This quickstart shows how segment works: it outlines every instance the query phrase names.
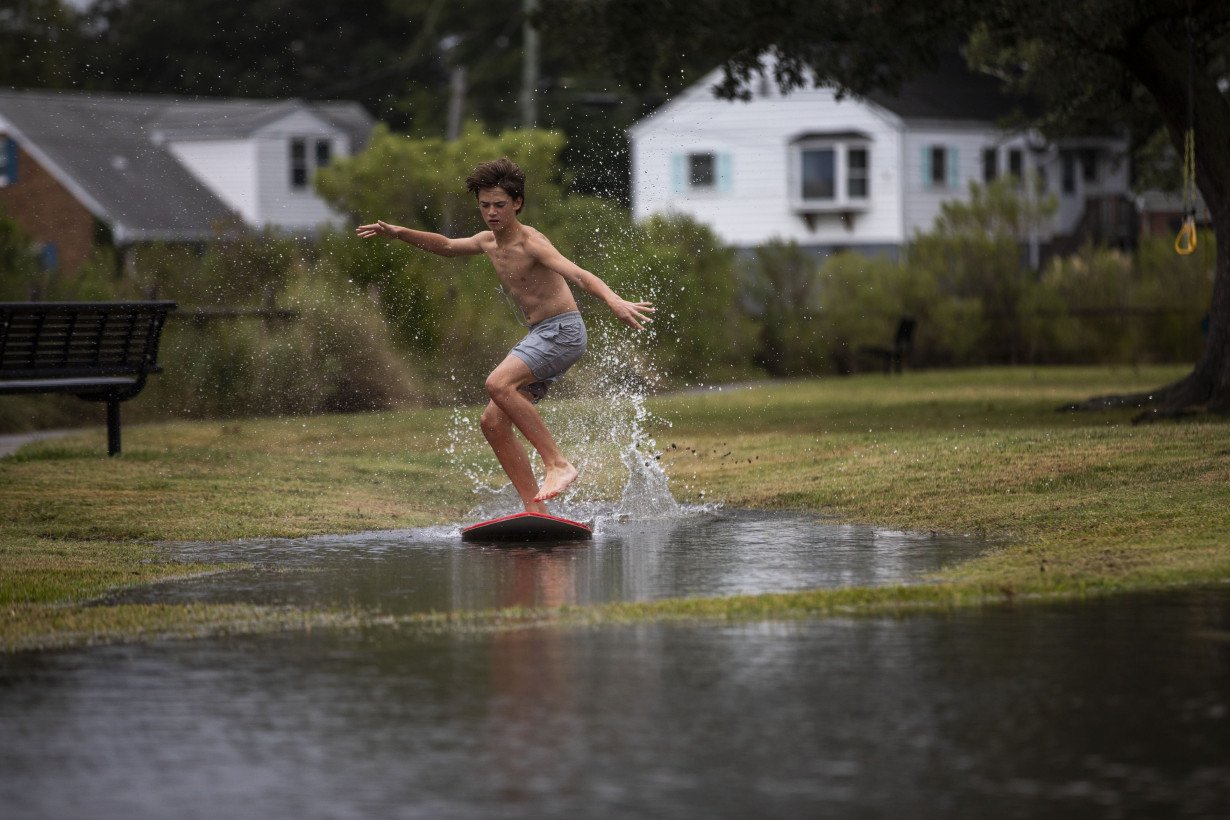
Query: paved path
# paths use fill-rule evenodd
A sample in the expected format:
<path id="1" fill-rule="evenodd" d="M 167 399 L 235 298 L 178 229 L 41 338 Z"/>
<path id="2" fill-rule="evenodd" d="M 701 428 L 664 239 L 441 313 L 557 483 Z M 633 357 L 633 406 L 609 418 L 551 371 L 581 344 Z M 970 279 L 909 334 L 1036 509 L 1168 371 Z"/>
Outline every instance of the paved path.
<path id="1" fill-rule="evenodd" d="M 28 443 L 44 439 L 57 437 L 77 432 L 73 430 L 45 430 L 26 433 L 0 435 L 0 458 L 13 454 L 21 447 Z"/>

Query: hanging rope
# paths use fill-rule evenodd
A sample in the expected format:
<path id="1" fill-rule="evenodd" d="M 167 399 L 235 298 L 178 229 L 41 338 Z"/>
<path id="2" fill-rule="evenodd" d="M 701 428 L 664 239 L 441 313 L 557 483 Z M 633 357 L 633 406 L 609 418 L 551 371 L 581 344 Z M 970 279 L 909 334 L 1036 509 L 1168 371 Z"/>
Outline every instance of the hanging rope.
<path id="1" fill-rule="evenodd" d="M 1188 46 L 1187 127 L 1184 143 L 1182 204 L 1184 215 L 1183 221 L 1174 243 L 1174 249 L 1179 255 L 1186 256 L 1191 254 L 1196 250 L 1198 243 L 1196 224 L 1196 213 L 1197 191 L 1195 164 L 1194 101 L 1194 81 L 1195 41 L 1189 1 L 1186 23 Z"/>
<path id="2" fill-rule="evenodd" d="M 1194 145 L 1194 130 L 1190 127 L 1185 136 L 1182 202 L 1184 214 L 1183 222 L 1174 243 L 1175 252 L 1186 257 L 1196 250 L 1198 243 L 1196 224 L 1196 195 Z"/>

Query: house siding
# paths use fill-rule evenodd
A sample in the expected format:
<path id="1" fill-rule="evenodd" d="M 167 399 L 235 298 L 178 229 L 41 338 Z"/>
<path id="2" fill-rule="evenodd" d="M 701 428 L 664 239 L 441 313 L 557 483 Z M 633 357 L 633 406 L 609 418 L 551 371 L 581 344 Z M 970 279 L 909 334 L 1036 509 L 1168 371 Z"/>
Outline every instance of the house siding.
<path id="1" fill-rule="evenodd" d="M 1024 133 L 1003 131 L 987 120 L 903 118 L 869 101 L 852 98 L 838 99 L 829 89 L 804 89 L 783 95 L 768 83 L 748 103 L 715 99 L 710 89 L 718 74 L 713 74 L 631 128 L 633 216 L 641 221 L 653 214 L 685 214 L 711 227 L 723 242 L 738 248 L 752 248 L 774 239 L 793 241 L 819 252 L 848 249 L 880 253 L 907 245 L 918 233 L 932 230 L 946 200 L 968 200 L 971 182 L 984 184 L 983 151 L 994 148 L 998 157 L 997 176 L 1008 176 L 1010 152 L 1020 151 L 1022 176 L 1030 179 L 1041 170 L 1045 180 L 1044 193 L 1055 197 L 1059 206 L 1053 218 L 1029 239 L 1035 244 L 1079 232 L 1090 198 L 1124 197 L 1130 189 L 1126 140 L 1113 137 L 1078 138 L 1030 148 Z M 842 134 L 861 133 L 870 143 L 870 195 L 865 209 L 805 209 L 790 201 L 797 171 L 792 168 L 792 142 L 806 134 Z M 687 154 L 710 153 L 729 171 L 719 184 L 697 191 L 688 186 Z M 1096 157 L 1097 174 L 1087 180 L 1079 165 L 1071 190 L 1062 190 L 1064 156 Z M 942 148 L 945 167 L 941 184 L 929 183 L 932 168 L 929 148 Z"/>
<path id="2" fill-rule="evenodd" d="M 290 230 L 314 230 L 323 224 L 337 225 L 342 223 L 343 217 L 331 209 L 315 193 L 311 178 L 314 167 L 314 145 L 317 140 L 327 139 L 330 143 L 334 159 L 349 155 L 350 147 L 347 138 L 327 123 L 307 112 L 299 111 L 261 129 L 255 138 L 257 207 L 258 224 Z M 290 144 L 295 137 L 308 140 L 309 179 L 306 187 L 299 189 L 291 187 Z"/>
<path id="3" fill-rule="evenodd" d="M 798 90 L 787 97 L 774 93 L 760 94 L 750 104 L 714 99 L 705 82 L 693 88 L 632 130 L 633 217 L 642 220 L 655 213 L 684 214 L 711 226 L 723 241 L 735 247 L 752 247 L 774 238 L 820 247 L 898 244 L 903 238 L 902 208 L 898 175 L 901 145 L 898 128 L 892 116 L 852 98 L 838 101 L 829 89 Z M 810 220 L 791 204 L 792 142 L 805 134 L 855 131 L 866 135 L 869 144 L 870 194 L 865 208 L 846 208 L 847 219 L 837 210 L 819 213 Z M 694 153 L 714 153 L 727 175 L 711 190 L 677 190 L 680 186 L 679 157 Z"/>
<path id="4" fill-rule="evenodd" d="M 177 142 L 168 145 L 169 150 L 197 179 L 244 219 L 250 225 L 259 225 L 256 178 L 257 174 L 257 152 L 254 140 L 202 140 Z"/>
<path id="5" fill-rule="evenodd" d="M 8 216 L 40 245 L 54 245 L 59 268 L 74 273 L 86 262 L 93 247 L 95 218 L 83 204 L 33 157 L 24 150 L 18 141 L 18 177 L 16 182 L 0 187 L 0 205 Z M 0 132 L 0 138 L 6 138 L 7 134 Z"/>
<path id="6" fill-rule="evenodd" d="M 1077 139 L 1065 141 L 1051 148 L 1043 158 L 1048 192 L 1057 197 L 1059 206 L 1055 219 L 1057 233 L 1066 234 L 1074 231 L 1084 215 L 1088 199 L 1122 195 L 1129 191 L 1130 169 L 1126 148 L 1108 148 L 1106 141 L 1085 141 Z M 1073 190 L 1065 192 L 1063 184 L 1065 153 L 1077 155 Z M 1092 149 L 1097 165 L 1096 178 L 1090 181 L 1085 178 L 1079 154 L 1084 149 Z"/>
<path id="7" fill-rule="evenodd" d="M 968 198 L 971 182 L 983 183 L 982 151 L 986 148 L 1000 145 L 1004 134 L 990 128 L 948 126 L 925 126 L 912 128 L 905 133 L 903 141 L 903 185 L 905 193 L 905 223 L 907 240 L 920 232 L 927 232 L 932 229 L 945 201 Z M 946 150 L 950 162 L 955 158 L 955 164 L 949 169 L 944 184 L 934 185 L 929 182 L 927 158 L 931 147 L 940 147 Z"/>

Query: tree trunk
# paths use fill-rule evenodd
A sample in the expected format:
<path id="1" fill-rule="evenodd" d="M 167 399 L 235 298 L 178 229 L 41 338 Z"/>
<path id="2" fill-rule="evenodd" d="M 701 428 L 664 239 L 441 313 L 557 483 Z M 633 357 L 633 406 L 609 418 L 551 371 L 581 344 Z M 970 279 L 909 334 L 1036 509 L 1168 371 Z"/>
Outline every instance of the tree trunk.
<path id="1" fill-rule="evenodd" d="M 1122 405 L 1148 408 L 1137 420 L 1175 416 L 1199 407 L 1218 413 L 1230 412 L 1230 106 L 1208 75 L 1198 69 L 1194 78 L 1194 105 L 1195 161 L 1197 182 L 1209 211 L 1217 243 L 1215 271 L 1206 344 L 1192 371 L 1179 381 L 1145 393 L 1097 397 L 1067 409 L 1096 409 Z M 1187 45 L 1177 49 L 1156 26 L 1142 31 L 1137 39 L 1129 41 L 1119 58 L 1157 103 L 1158 109 L 1177 149 L 1182 153 L 1188 122 L 1188 62 Z"/>

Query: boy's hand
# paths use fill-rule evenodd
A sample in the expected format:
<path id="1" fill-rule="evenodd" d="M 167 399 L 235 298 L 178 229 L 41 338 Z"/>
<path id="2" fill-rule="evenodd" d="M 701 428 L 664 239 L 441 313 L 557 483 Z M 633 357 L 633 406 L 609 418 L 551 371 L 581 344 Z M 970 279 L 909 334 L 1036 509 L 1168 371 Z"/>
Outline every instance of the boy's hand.
<path id="1" fill-rule="evenodd" d="M 619 298 L 609 306 L 619 320 L 638 330 L 644 330 L 643 323 L 647 324 L 652 323 L 652 319 L 647 314 L 657 310 L 650 302 L 632 302 Z"/>
<path id="2" fill-rule="evenodd" d="M 375 223 L 366 225 L 362 225 L 356 228 L 356 234 L 362 238 L 370 238 L 378 236 L 389 238 L 397 238 L 396 227 L 379 220 Z"/>

